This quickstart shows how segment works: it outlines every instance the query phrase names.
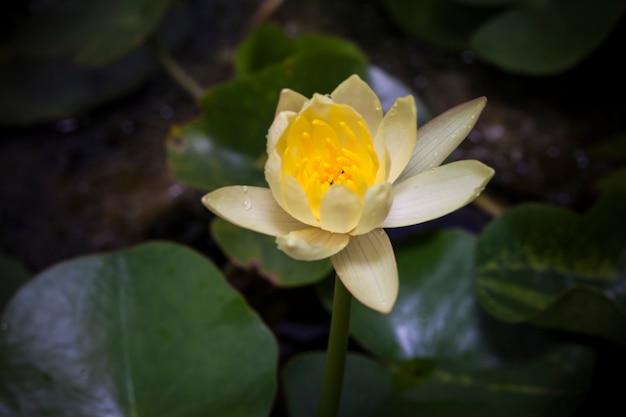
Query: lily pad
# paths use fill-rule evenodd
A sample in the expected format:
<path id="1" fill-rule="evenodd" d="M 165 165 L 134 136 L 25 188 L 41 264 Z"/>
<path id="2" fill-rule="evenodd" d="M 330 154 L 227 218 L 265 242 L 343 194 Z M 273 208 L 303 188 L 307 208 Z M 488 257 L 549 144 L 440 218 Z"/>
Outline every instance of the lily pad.
<path id="1" fill-rule="evenodd" d="M 454 50 L 461 50 L 469 47 L 470 36 L 476 30 L 500 9 L 494 8 L 477 7 L 459 2 L 447 0 L 422 0 L 418 1 L 408 0 L 384 0 L 383 4 L 387 12 L 395 23 L 404 31 L 413 37 L 430 43 L 436 46 Z"/>
<path id="2" fill-rule="evenodd" d="M 495 320 L 481 311 L 473 292 L 473 254 L 476 243 L 475 236 L 459 231 L 450 230 L 415 236 L 396 245 L 396 255 L 400 278 L 400 292 L 394 309 L 386 316 L 354 302 L 352 308 L 351 332 L 354 339 L 366 350 L 390 363 L 394 376 L 394 395 L 381 415 L 413 416 L 418 409 L 420 414 L 443 416 L 528 416 L 545 415 L 568 416 L 584 398 L 593 369 L 594 355 L 592 350 L 581 346 L 563 343 L 550 333 L 530 326 L 510 325 Z M 324 285 L 323 293 L 328 306 L 331 291 Z"/>
<path id="3" fill-rule="evenodd" d="M 185 417 L 215 415 L 244 417 L 267 416 L 272 405 L 276 385 L 277 347 L 272 335 L 241 295 L 231 288 L 217 269 L 203 256 L 177 244 L 154 242 L 125 250 L 80 258 L 59 264 L 41 273 L 19 291 L 4 311 L 0 338 L 0 410 L 14 417 L 49 416 L 175 416 Z"/>
<path id="4" fill-rule="evenodd" d="M 569 331 L 599 336 L 626 343 L 626 226 L 622 218 L 626 210 L 626 194 L 605 195 L 585 214 L 579 215 L 565 209 L 546 205 L 528 204 L 510 210 L 490 224 L 479 239 L 476 255 L 477 280 L 476 289 L 480 302 L 491 314 L 507 322 L 528 322 Z"/>
<path id="5" fill-rule="evenodd" d="M 286 255 L 276 247 L 275 238 L 258 233 L 236 226 L 221 219 L 217 218 L 211 223 L 211 232 L 217 243 L 233 263 L 249 269 L 255 269 L 272 283 L 280 287 L 289 287 L 300 286 L 318 282 L 330 273 L 332 268 L 328 259 L 308 262 L 296 260 Z"/>
<path id="6" fill-rule="evenodd" d="M 79 66 L 100 67 L 116 61 L 140 45 L 158 26 L 172 3 L 172 0 L 71 0 L 51 3 L 25 21 L 12 40 L 19 54 L 30 58 L 47 60 L 68 59 Z"/>
<path id="7" fill-rule="evenodd" d="M 559 73 L 572 68 L 604 42 L 626 11 L 626 4 L 621 0 L 607 0 L 599 2 L 593 2 L 589 0 L 559 0 L 546 2 L 526 2 L 527 7 L 510 10 L 499 15 L 483 25 L 474 33 L 471 43 L 478 56 L 484 60 L 507 71 L 524 74 L 537 75 L 546 75 Z"/>

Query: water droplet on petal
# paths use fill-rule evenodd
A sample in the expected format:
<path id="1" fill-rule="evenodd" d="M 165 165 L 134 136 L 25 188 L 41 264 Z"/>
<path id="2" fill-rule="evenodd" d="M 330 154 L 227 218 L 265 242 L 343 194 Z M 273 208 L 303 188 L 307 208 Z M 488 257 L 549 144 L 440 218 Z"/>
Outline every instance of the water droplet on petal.
<path id="1" fill-rule="evenodd" d="M 245 198 L 243 201 L 243 206 L 246 211 L 250 210 L 252 206 L 252 203 L 250 199 L 249 198 Z"/>
<path id="2" fill-rule="evenodd" d="M 247 193 L 248 191 L 248 187 L 249 186 L 246 185 L 242 186 L 242 189 L 244 193 Z"/>

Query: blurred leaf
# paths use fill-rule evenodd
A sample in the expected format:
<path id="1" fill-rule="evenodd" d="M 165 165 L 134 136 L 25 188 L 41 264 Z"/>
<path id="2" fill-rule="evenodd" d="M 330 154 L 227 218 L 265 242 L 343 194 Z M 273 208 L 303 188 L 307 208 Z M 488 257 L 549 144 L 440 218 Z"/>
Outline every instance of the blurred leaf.
<path id="1" fill-rule="evenodd" d="M 86 111 L 129 92 L 140 85 L 156 68 L 154 60 L 146 48 L 141 47 L 110 65 L 100 68 L 83 68 L 65 59 L 36 60 L 24 57 L 6 49 L 0 51 L 0 125 L 13 126 L 22 126 L 40 122 L 51 121 L 75 116 L 82 111 Z M 168 47 L 175 45 L 186 35 L 187 17 L 185 10 L 181 7 L 173 7 L 159 30 L 159 36 Z"/>
<path id="2" fill-rule="evenodd" d="M 626 10 L 626 3 L 622 0 L 609 0 L 594 2 L 587 0 L 528 1 L 525 8 L 507 11 L 487 22 L 474 34 L 471 44 L 481 58 L 507 71 L 524 74 L 537 75 L 557 74 L 571 68 L 597 48 L 608 36 Z"/>
<path id="3" fill-rule="evenodd" d="M 292 54 L 294 49 L 293 40 L 289 38 L 279 26 L 272 24 L 267 24 L 259 27 L 252 34 L 242 41 L 237 49 L 235 57 L 235 68 L 239 77 L 248 74 L 260 71 L 270 65 L 278 63 Z"/>
<path id="4" fill-rule="evenodd" d="M 617 161 L 626 160 L 626 132 L 622 132 L 608 139 L 596 144 L 588 149 L 588 154 L 593 157 L 613 161 Z"/>
<path id="5" fill-rule="evenodd" d="M 263 167 L 266 157 L 266 134 L 273 120 L 279 93 L 284 88 L 290 88 L 307 96 L 317 92 L 330 92 L 349 75 L 356 73 L 366 77 L 366 59 L 363 55 L 354 53 L 354 47 L 345 47 L 346 52 L 338 52 L 337 43 L 344 41 L 330 40 L 329 52 L 319 45 L 318 50 L 323 52 L 291 55 L 277 64 L 268 66 L 258 73 L 251 74 L 229 83 L 221 85 L 209 91 L 200 101 L 201 114 L 198 118 L 185 125 L 174 127 L 167 142 L 169 163 L 178 177 L 188 185 L 207 191 L 223 186 L 232 184 L 265 185 Z"/>
<path id="6" fill-rule="evenodd" d="M 18 261 L 0 252 L 0 311 L 2 311 L 14 293 L 31 278 L 31 273 Z"/>
<path id="7" fill-rule="evenodd" d="M 346 361 L 345 374 L 342 387 L 342 394 L 338 416 L 343 417 L 370 417 L 383 416 L 380 412 L 393 393 L 393 379 L 389 370 L 382 365 L 362 355 L 348 354 Z M 324 353 L 306 353 L 295 356 L 285 365 L 282 375 L 282 381 L 284 388 L 289 417 L 316 417 L 321 390 L 326 357 Z"/>
<path id="8" fill-rule="evenodd" d="M 147 37 L 155 30 L 170 6 L 173 0 L 67 0 L 49 4 L 45 9 L 31 17 L 18 31 L 13 41 L 22 55 L 37 59 L 52 60 L 68 58 L 80 66 L 99 67 L 114 62 L 142 44 Z"/>
<path id="9" fill-rule="evenodd" d="M 590 210 L 581 217 L 564 209 L 545 205 L 529 204 L 512 209 L 486 227 L 477 245 L 476 262 L 477 273 L 476 288 L 481 305 L 497 318 L 510 322 L 528 322 L 569 331 L 599 336 L 626 343 L 626 224 L 622 221 L 626 210 L 626 194 L 606 195 Z"/>
<path id="10" fill-rule="evenodd" d="M 478 306 L 473 293 L 473 254 L 476 238 L 462 231 L 444 231 L 413 237 L 396 245 L 396 255 L 400 277 L 400 290 L 397 302 L 390 314 L 383 315 L 354 302 L 352 308 L 351 331 L 354 338 L 362 347 L 392 364 L 396 392 L 380 416 L 408 417 L 417 414 L 443 416 L 569 416 L 584 397 L 593 369 L 593 351 L 575 345 L 564 345 L 543 330 L 527 326 L 515 326 L 501 323 L 483 313 Z M 328 305 L 333 285 L 323 285 L 322 292 Z"/>
<path id="11" fill-rule="evenodd" d="M 53 416 L 97 417 L 112 416 L 171 416 L 184 417 L 213 415 L 247 417 L 268 415 L 273 401 L 277 355 L 277 346 L 271 334 L 241 296 L 228 285 L 222 275 L 205 257 L 184 247 L 169 243 L 156 242 L 121 251 L 81 258 L 59 264 L 41 273 L 19 291 L 9 304 L 3 315 L 4 331 L 0 332 L 0 410 L 12 410 L 12 417 Z"/>
<path id="12" fill-rule="evenodd" d="M 235 66 L 239 76 L 258 72 L 274 64 L 278 64 L 288 57 L 302 57 L 308 55 L 314 55 L 332 53 L 353 57 L 358 60 L 364 60 L 363 55 L 357 46 L 341 38 L 326 35 L 306 34 L 294 39 L 288 37 L 278 25 L 272 24 L 266 24 L 261 26 L 242 42 L 238 48 L 235 59 Z"/>
<path id="13" fill-rule="evenodd" d="M 233 263 L 249 269 L 257 269 L 259 273 L 279 287 L 288 287 L 305 285 L 317 282 L 329 274 L 332 268 L 328 259 L 310 262 L 298 261 L 286 255 L 276 247 L 275 238 L 251 231 L 234 225 L 217 217 L 212 223 L 211 228 L 212 235 L 219 246 Z"/>
<path id="14" fill-rule="evenodd" d="M 476 7 L 448 0 L 422 0 L 418 1 L 408 0 L 383 0 L 383 4 L 387 12 L 400 29 L 414 37 L 440 47 L 456 50 L 461 50 L 468 47 L 471 34 L 494 14 L 494 8 Z"/>
<path id="15" fill-rule="evenodd" d="M 626 192 L 626 165 L 621 167 L 613 170 L 599 179 L 597 183 L 597 187 L 604 192 Z"/>

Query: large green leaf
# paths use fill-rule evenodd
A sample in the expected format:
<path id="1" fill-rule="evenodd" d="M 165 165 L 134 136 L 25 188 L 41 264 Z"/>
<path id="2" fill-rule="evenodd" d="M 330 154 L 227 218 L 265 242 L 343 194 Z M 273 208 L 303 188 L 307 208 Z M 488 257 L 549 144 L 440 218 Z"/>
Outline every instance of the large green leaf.
<path id="1" fill-rule="evenodd" d="M 211 231 L 217 243 L 232 262 L 249 269 L 255 269 L 274 284 L 281 287 L 289 287 L 305 285 L 320 281 L 331 271 L 331 265 L 328 259 L 308 262 L 296 260 L 286 255 L 276 247 L 275 238 L 257 233 L 234 225 L 218 218 L 212 222 Z"/>
<path id="2" fill-rule="evenodd" d="M 495 9 L 482 7 L 476 7 L 448 0 L 383 0 L 383 5 L 395 23 L 404 31 L 417 39 L 426 41 L 437 46 L 458 50 L 469 47 L 470 36 L 478 27 L 493 15 Z"/>
<path id="3" fill-rule="evenodd" d="M 28 19 L 16 34 L 13 41 L 20 54 L 37 59 L 50 59 L 69 58 L 78 65 L 97 67 L 112 63 L 140 45 L 155 30 L 171 4 L 172 0 L 68 0 L 53 3 Z"/>
<path id="4" fill-rule="evenodd" d="M 537 328 L 507 325 L 485 315 L 479 307 L 473 293 L 473 253 L 477 238 L 461 231 L 447 231 L 413 237 L 395 246 L 400 279 L 400 292 L 394 309 L 386 316 L 355 302 L 352 307 L 351 333 L 355 340 L 364 348 L 392 364 L 396 383 L 395 395 L 381 415 L 411 416 L 416 414 L 446 416 L 533 416 L 539 415 L 568 416 L 583 399 L 593 368 L 593 352 L 583 347 L 560 343 L 549 334 Z M 327 285 L 324 292 L 328 301 L 329 289 Z"/>
<path id="5" fill-rule="evenodd" d="M 539 204 L 528 204 L 512 209 L 490 224 L 479 239 L 476 255 L 477 280 L 476 288 L 480 302 L 489 312 L 502 320 L 513 322 L 529 322 L 570 331 L 601 336 L 626 343 L 626 224 L 623 219 L 626 208 L 626 194 L 606 195 L 584 215 L 578 215 L 565 209 Z"/>
<path id="6" fill-rule="evenodd" d="M 626 10 L 626 3 L 622 0 L 605 0 L 601 1 L 579 0 L 553 0 L 555 1 L 528 2 L 525 8 L 510 10 L 494 18 L 484 25 L 474 34 L 471 44 L 481 58 L 508 71 L 525 74 L 542 75 L 554 74 L 570 69 L 596 49 L 608 36 L 613 28 L 621 18 Z"/>
<path id="7" fill-rule="evenodd" d="M 51 416 L 97 417 L 102 416 L 170 416 L 183 417 L 216 415 L 246 417 L 267 416 L 273 401 L 277 355 L 276 343 L 269 331 L 240 295 L 228 285 L 218 270 L 203 256 L 182 246 L 169 243 L 155 242 L 122 251 L 76 259 L 59 264 L 41 273 L 19 291 L 7 307 L 2 318 L 4 329 L 0 334 L 0 408 L 14 417 Z"/>

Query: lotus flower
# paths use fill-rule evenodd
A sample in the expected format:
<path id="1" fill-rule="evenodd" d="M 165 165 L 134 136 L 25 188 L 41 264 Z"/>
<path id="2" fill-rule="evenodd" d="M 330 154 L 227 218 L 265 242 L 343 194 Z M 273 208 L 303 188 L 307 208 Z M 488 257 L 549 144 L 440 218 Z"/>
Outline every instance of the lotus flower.
<path id="1" fill-rule="evenodd" d="M 443 216 L 466 205 L 478 196 L 494 173 L 493 169 L 475 160 L 463 160 L 440 165 L 468 134 L 486 103 L 486 98 L 482 97 L 454 107 L 417 130 L 417 110 L 412 96 L 398 98 L 384 116 L 379 98 L 359 76 L 353 74 L 329 95 L 314 94 L 311 99 L 289 89 L 281 91 L 274 120 L 267 135 L 267 159 L 264 176 L 270 188 L 246 186 L 227 186 L 206 194 L 202 199 L 203 204 L 216 215 L 241 227 L 275 237 L 279 249 L 295 259 L 312 261 L 329 257 L 338 276 L 354 297 L 366 306 L 383 313 L 391 312 L 398 293 L 398 273 L 392 245 L 384 229 L 418 224 Z"/>

